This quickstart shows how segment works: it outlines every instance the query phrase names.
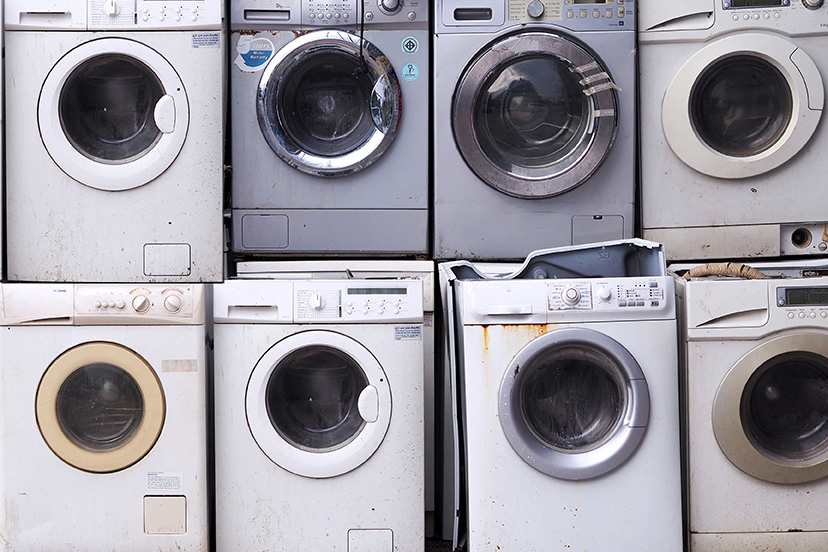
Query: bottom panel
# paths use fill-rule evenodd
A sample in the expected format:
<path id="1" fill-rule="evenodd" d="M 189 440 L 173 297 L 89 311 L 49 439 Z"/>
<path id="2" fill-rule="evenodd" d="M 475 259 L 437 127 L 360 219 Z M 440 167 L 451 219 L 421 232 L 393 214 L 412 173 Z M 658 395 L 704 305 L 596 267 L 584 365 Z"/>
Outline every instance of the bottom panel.
<path id="1" fill-rule="evenodd" d="M 828 548 L 828 532 L 798 532 L 792 528 L 790 532 L 778 533 L 728 533 L 706 534 L 691 534 L 690 541 L 690 552 L 740 552 L 775 551 L 794 552 L 825 552 Z"/>

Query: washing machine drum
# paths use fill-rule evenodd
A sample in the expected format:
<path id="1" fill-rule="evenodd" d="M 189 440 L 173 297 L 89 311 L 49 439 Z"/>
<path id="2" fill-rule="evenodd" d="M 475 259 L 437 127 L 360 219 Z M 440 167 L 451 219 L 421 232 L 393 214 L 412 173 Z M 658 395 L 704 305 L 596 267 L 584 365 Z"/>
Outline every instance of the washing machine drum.
<path id="1" fill-rule="evenodd" d="M 42 436 L 52 451 L 65 462 L 81 470 L 97 473 L 115 472 L 127 468 L 142 459 L 154 446 L 162 430 L 165 414 L 165 404 L 163 390 L 155 372 L 147 362 L 135 352 L 118 344 L 103 342 L 90 342 L 75 347 L 62 354 L 48 367 L 40 382 L 36 397 L 36 417 Z"/>
<path id="2" fill-rule="evenodd" d="M 712 412 L 714 434 L 721 450 L 735 466 L 755 478 L 770 482 L 794 484 L 828 477 L 828 338 L 818 334 L 798 334 L 784 336 L 765 342 L 742 357 L 728 372 L 717 391 Z"/>
<path id="3" fill-rule="evenodd" d="M 644 435 L 649 417 L 649 391 L 641 368 L 629 352 L 619 343 L 605 335 L 591 330 L 570 328 L 553 331 L 534 340 L 520 351 L 511 362 L 501 383 L 499 410 L 501 424 L 505 434 L 515 452 L 532 467 L 548 475 L 563 479 L 578 480 L 596 477 L 617 468 L 633 455 Z"/>
<path id="4" fill-rule="evenodd" d="M 527 199 L 551 197 L 565 192 L 583 183 L 599 168 L 611 149 L 617 133 L 618 104 L 616 89 L 608 70 L 597 56 L 568 38 L 551 33 L 533 31 L 517 33 L 500 39 L 484 48 L 466 68 L 456 88 L 452 110 L 453 127 L 456 144 L 469 167 L 487 184 L 504 194 Z"/>

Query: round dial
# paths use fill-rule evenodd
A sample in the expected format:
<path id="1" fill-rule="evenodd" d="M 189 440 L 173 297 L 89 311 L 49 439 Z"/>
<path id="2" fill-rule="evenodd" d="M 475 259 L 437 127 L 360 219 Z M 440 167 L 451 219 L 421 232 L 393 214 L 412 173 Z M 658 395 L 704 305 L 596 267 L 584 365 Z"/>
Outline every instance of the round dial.
<path id="1" fill-rule="evenodd" d="M 532 18 L 538 18 L 542 16 L 545 10 L 544 4 L 538 0 L 532 0 L 527 7 L 527 11 L 528 15 Z"/>
<path id="2" fill-rule="evenodd" d="M 569 305 L 576 305 L 579 301 L 581 297 L 581 294 L 579 290 L 573 287 L 567 287 L 562 293 L 562 298 L 565 303 Z"/>
<path id="3" fill-rule="evenodd" d="M 598 299 L 604 302 L 606 302 L 610 300 L 612 296 L 611 290 L 607 287 L 602 287 L 598 289 L 597 295 Z"/>
<path id="4" fill-rule="evenodd" d="M 148 311 L 150 306 L 150 301 L 147 296 L 142 295 L 138 295 L 133 298 L 132 302 L 132 306 L 135 311 L 139 313 L 144 313 Z"/>
<path id="5" fill-rule="evenodd" d="M 308 300 L 308 304 L 312 309 L 316 310 L 320 310 L 324 308 L 325 304 L 324 299 L 321 294 L 317 292 L 311 295 Z"/>
<path id="6" fill-rule="evenodd" d="M 817 9 L 823 6 L 824 2 L 824 0 L 802 0 L 804 6 L 809 9 Z"/>
<path id="7" fill-rule="evenodd" d="M 106 15 L 110 17 L 115 17 L 119 12 L 119 8 L 115 0 L 106 0 L 103 5 L 103 10 Z"/>
<path id="8" fill-rule="evenodd" d="M 181 297 L 178 295 L 168 295 L 164 300 L 164 305 L 165 309 L 169 312 L 174 313 L 178 312 L 181 308 L 183 303 Z"/>
<path id="9" fill-rule="evenodd" d="M 392 13 L 397 11 L 401 8 L 402 0 L 378 0 L 378 5 L 381 10 L 387 13 Z"/>

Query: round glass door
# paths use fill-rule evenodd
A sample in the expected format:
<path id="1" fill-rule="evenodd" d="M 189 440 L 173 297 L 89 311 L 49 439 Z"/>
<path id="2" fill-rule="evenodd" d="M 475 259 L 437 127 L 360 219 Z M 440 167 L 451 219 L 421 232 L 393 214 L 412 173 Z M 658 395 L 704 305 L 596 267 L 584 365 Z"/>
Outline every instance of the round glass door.
<path id="1" fill-rule="evenodd" d="M 41 433 L 47 444 L 62 460 L 81 470 L 98 473 L 119 471 L 136 463 L 150 451 L 160 435 L 165 415 L 165 405 L 163 391 L 155 372 L 138 354 L 118 344 L 95 342 L 77 346 L 57 358 L 47 369 L 38 388 L 36 400 L 36 416 Z"/>
<path id="2" fill-rule="evenodd" d="M 390 424 L 391 400 L 390 388 L 384 371 L 370 352 L 357 342 L 341 334 L 325 331 L 308 331 L 293 335 L 275 344 L 262 358 L 254 369 L 249 382 L 246 399 L 248 423 L 254 439 L 265 454 L 280 467 L 299 475 L 320 478 L 340 475 L 360 466 L 378 449 Z"/>
<path id="3" fill-rule="evenodd" d="M 456 143 L 467 164 L 485 183 L 508 195 L 524 198 L 542 198 L 557 195 L 577 186 L 589 178 L 601 164 L 611 148 L 617 132 L 617 96 L 610 75 L 596 57 L 577 44 L 557 35 L 540 32 L 526 32 L 503 38 L 488 46 L 470 63 L 458 84 L 453 103 L 453 126 Z"/>
<path id="4" fill-rule="evenodd" d="M 137 187 L 152 181 L 171 165 L 182 148 L 188 130 L 189 112 L 186 93 L 178 74 L 166 60 L 154 50 L 135 41 L 118 38 L 106 38 L 87 42 L 71 50 L 54 65 L 44 82 L 38 106 L 38 120 L 44 145 L 55 162 L 66 174 L 85 185 L 103 190 L 116 191 Z"/>
<path id="5" fill-rule="evenodd" d="M 666 91 L 662 108 L 662 120 L 664 132 L 671 149 L 683 162 L 698 172 L 719 178 L 734 179 L 758 175 L 777 168 L 792 158 L 808 143 L 820 120 L 824 101 L 824 89 L 820 73 L 812 59 L 793 43 L 780 37 L 741 33 L 714 42 L 700 50 L 679 69 Z"/>
<path id="6" fill-rule="evenodd" d="M 759 479 L 779 483 L 796 483 L 818 479 L 828 475 L 828 372 L 828 338 L 818 335 L 801 334 L 782 337 L 764 343 L 746 355 L 733 366 L 722 382 L 716 396 L 713 413 L 714 432 L 720 448 L 739 469 Z"/>
<path id="7" fill-rule="evenodd" d="M 381 51 L 369 42 L 353 35 L 342 31 L 318 31 L 309 33 L 290 42 L 275 55 L 263 72 L 257 96 L 257 115 L 263 135 L 275 153 L 288 164 L 306 173 L 329 177 L 342 176 L 362 170 L 376 161 L 390 146 L 397 132 L 401 113 L 401 90 L 393 69 Z"/>
<path id="8" fill-rule="evenodd" d="M 596 477 L 615 469 L 633 454 L 644 434 L 649 416 L 649 393 L 643 373 L 633 357 L 623 346 L 603 334 L 590 330 L 573 328 L 553 331 L 534 340 L 517 354 L 506 372 L 500 391 L 500 422 L 512 447 L 528 464 L 545 474 L 564 479 L 577 480 Z"/>

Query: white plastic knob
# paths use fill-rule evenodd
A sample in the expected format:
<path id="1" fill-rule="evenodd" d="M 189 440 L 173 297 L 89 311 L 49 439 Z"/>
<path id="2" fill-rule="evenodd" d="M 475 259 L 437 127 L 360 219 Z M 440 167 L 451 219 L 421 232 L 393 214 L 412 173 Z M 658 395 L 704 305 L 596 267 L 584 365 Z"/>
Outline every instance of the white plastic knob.
<path id="1" fill-rule="evenodd" d="M 609 288 L 605 287 L 601 287 L 598 291 L 597 295 L 599 299 L 600 300 L 606 302 L 610 300 L 612 296 L 611 290 Z"/>
<path id="2" fill-rule="evenodd" d="M 317 292 L 312 294 L 308 300 L 309 307 L 317 311 L 322 309 L 325 305 L 325 301 L 321 294 Z"/>
<path id="3" fill-rule="evenodd" d="M 562 298 L 565 303 L 569 305 L 574 305 L 578 303 L 581 296 L 580 291 L 573 287 L 569 287 L 564 290 L 562 294 Z"/>
<path id="4" fill-rule="evenodd" d="M 538 18 L 542 16 L 545 10 L 545 6 L 541 1 L 537 0 L 532 0 L 527 7 L 527 11 L 528 15 L 532 18 Z"/>
<path id="5" fill-rule="evenodd" d="M 176 313 L 181 309 L 182 305 L 182 298 L 178 295 L 170 295 L 165 298 L 164 302 L 164 306 L 167 311 L 171 313 Z"/>
<path id="6" fill-rule="evenodd" d="M 150 306 L 150 300 L 145 295 L 139 295 L 134 297 L 132 301 L 132 306 L 135 311 L 139 313 L 144 313 L 148 311 Z"/>
<path id="7" fill-rule="evenodd" d="M 119 8 L 117 4 L 116 0 L 106 0 L 103 5 L 103 10 L 106 15 L 110 17 L 115 17 L 119 12 Z"/>

